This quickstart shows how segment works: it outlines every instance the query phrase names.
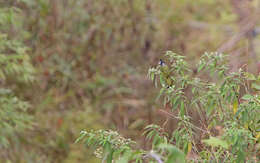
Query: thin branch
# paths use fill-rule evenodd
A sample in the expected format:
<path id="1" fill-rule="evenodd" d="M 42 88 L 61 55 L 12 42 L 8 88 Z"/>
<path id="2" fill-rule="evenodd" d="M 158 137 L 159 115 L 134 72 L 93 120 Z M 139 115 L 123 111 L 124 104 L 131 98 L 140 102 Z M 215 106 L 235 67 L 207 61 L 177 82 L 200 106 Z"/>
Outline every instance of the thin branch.
<path id="1" fill-rule="evenodd" d="M 191 21 L 188 23 L 188 27 L 189 25 L 192 29 L 193 28 L 200 30 L 207 30 L 215 27 L 219 27 L 217 28 L 221 30 L 221 31 L 229 33 L 231 35 L 232 35 L 236 32 L 234 32 L 234 28 L 230 25 L 226 25 L 212 24 L 200 21 Z M 254 31 L 256 35 L 259 35 L 260 33 L 260 27 L 256 27 L 255 29 L 254 27 Z"/>
<path id="2" fill-rule="evenodd" d="M 221 46 L 220 47 L 217 51 L 220 52 L 228 51 L 235 46 L 237 42 L 241 40 L 242 38 L 246 36 L 246 34 L 254 29 L 256 22 L 254 21 L 250 21 L 252 22 L 248 22 L 239 33 L 236 34 L 232 37 L 226 42 Z"/>
<path id="3" fill-rule="evenodd" d="M 207 133 L 209 132 L 205 130 L 196 126 L 189 122 L 185 121 L 179 117 L 177 117 L 174 115 L 164 110 L 160 109 L 159 110 L 159 111 L 167 115 L 172 118 L 182 121 L 186 123 L 189 123 L 189 125 L 192 125 L 190 126 L 201 131 L 205 133 Z"/>

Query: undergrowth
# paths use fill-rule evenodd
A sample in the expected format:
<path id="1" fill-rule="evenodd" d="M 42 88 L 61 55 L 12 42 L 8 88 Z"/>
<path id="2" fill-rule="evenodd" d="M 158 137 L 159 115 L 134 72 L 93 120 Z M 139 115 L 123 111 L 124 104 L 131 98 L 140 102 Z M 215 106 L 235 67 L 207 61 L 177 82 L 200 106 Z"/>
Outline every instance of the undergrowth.
<path id="1" fill-rule="evenodd" d="M 166 61 L 161 60 L 157 66 L 149 69 L 148 76 L 154 82 L 155 86 L 161 88 L 158 97 L 163 99 L 165 107 L 170 107 L 170 111 L 166 109 L 162 111 L 168 116 L 165 122 L 166 124 L 170 118 L 178 120 L 178 127 L 171 133 L 167 133 L 164 129 L 164 125 L 161 126 L 153 124 L 147 126 L 144 130 L 144 135 L 151 144 L 151 150 L 144 150 L 132 140 L 123 137 L 115 131 L 106 130 L 90 131 L 82 131 L 80 136 L 75 142 L 82 142 L 89 147 L 94 147 L 96 156 L 109 163 L 114 162 L 156 162 L 160 163 L 164 162 L 168 163 L 173 162 L 205 162 L 209 161 L 216 162 L 255 162 L 259 161 L 260 116 L 260 98 L 258 94 L 260 90 L 260 76 L 256 76 L 245 71 L 243 66 L 238 72 L 230 72 L 227 63 L 226 55 L 219 53 L 205 53 L 197 64 L 196 75 L 185 60 L 185 57 L 169 51 L 165 54 Z M 209 74 L 212 80 L 202 78 L 203 74 Z M 194 117 L 195 113 L 199 116 L 199 120 L 195 122 Z"/>

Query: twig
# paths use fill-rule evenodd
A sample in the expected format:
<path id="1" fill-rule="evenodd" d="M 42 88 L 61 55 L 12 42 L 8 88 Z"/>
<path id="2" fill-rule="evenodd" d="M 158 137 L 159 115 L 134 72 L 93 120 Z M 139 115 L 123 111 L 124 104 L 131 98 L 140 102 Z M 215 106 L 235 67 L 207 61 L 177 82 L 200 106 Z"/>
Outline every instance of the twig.
<path id="1" fill-rule="evenodd" d="M 235 44 L 239 41 L 245 36 L 246 36 L 246 34 L 254 29 L 256 22 L 254 21 L 250 21 L 252 22 L 248 22 L 239 33 L 236 34 L 229 40 L 225 43 L 216 51 L 221 52 L 227 51 L 234 47 Z"/>
<path id="2" fill-rule="evenodd" d="M 188 124 L 192 126 L 192 127 L 197 129 L 205 133 L 207 133 L 209 132 L 196 126 L 189 122 L 185 121 L 179 117 L 177 117 L 174 115 L 168 112 L 161 109 L 159 109 L 159 111 L 167 115 L 172 118 L 183 121 L 183 122 L 188 123 L 190 123 Z"/>
<path id="3" fill-rule="evenodd" d="M 218 29 L 223 30 L 221 31 L 226 32 L 230 34 L 231 35 L 235 33 L 234 30 L 234 28 L 230 25 L 226 25 L 212 24 L 200 21 L 191 21 L 188 23 L 188 27 L 189 25 L 192 29 L 193 28 L 200 30 L 206 30 L 210 29 L 214 27 L 218 27 Z M 255 29 L 254 27 L 254 31 L 256 35 L 259 35 L 260 33 L 260 27 L 256 27 Z"/>

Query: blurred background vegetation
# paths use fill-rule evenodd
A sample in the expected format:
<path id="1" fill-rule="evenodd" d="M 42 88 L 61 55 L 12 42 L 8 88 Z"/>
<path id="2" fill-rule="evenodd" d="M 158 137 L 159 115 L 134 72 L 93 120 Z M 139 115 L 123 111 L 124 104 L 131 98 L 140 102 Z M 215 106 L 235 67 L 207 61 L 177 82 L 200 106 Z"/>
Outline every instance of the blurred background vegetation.
<path id="1" fill-rule="evenodd" d="M 0 119 L 1 123 L 0 130 L 0 162 L 43 163 L 54 162 L 74 163 L 79 162 L 98 162 L 93 156 L 92 151 L 74 142 L 82 129 L 92 129 L 107 128 L 116 130 L 125 136 L 137 141 L 139 146 L 145 149 L 149 146 L 141 135 L 143 127 L 152 123 L 163 123 L 164 116 L 156 111 L 162 106 L 156 98 L 158 91 L 147 78 L 147 72 L 149 67 L 158 63 L 159 59 L 166 50 L 171 50 L 182 55 L 186 55 L 190 65 L 194 64 L 205 51 L 219 51 L 229 54 L 231 71 L 235 71 L 243 65 L 252 73 L 260 73 L 260 28 L 259 24 L 260 0 L 198 0 L 194 1 L 186 0 L 67 0 L 0 0 L 0 84 L 1 108 Z"/>

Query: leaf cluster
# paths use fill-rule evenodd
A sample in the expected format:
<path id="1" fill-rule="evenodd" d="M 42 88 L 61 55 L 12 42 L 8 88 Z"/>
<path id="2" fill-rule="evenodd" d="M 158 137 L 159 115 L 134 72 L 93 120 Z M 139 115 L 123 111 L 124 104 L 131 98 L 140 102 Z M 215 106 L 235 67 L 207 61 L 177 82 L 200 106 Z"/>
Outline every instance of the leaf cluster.
<path id="1" fill-rule="evenodd" d="M 164 131 L 164 128 L 154 124 L 146 126 L 144 134 L 147 141 L 151 141 L 152 146 L 151 151 L 142 150 L 137 157 L 127 157 L 127 161 L 133 160 L 142 162 L 149 158 L 151 162 L 183 162 L 187 161 L 192 162 L 203 162 L 210 160 L 216 162 L 237 162 L 254 161 L 259 160 L 258 156 L 259 150 L 259 128 L 260 98 L 258 95 L 260 78 L 241 69 L 237 72 L 230 72 L 227 63 L 226 55 L 219 53 L 205 53 L 201 58 L 197 67 L 198 76 L 194 76 L 193 71 L 185 61 L 185 57 L 169 51 L 165 55 L 168 60 L 159 63 L 156 67 L 149 69 L 148 76 L 154 81 L 156 86 L 160 85 L 161 89 L 158 98 L 163 97 L 164 104 L 171 106 L 173 112 L 169 114 L 171 118 L 178 120 L 178 126 L 171 135 Z M 108 132 L 103 130 L 96 132 L 83 132 L 78 140 L 85 138 L 85 143 L 90 146 L 97 145 L 110 154 L 102 156 L 103 160 L 108 160 L 108 162 L 122 158 L 126 158 L 123 151 L 127 149 L 129 156 L 139 150 L 133 150 L 126 140 L 113 131 Z M 113 134 L 121 138 L 121 145 L 116 147 Z M 196 121 L 190 112 L 196 113 L 200 116 L 197 124 Z M 201 75 L 210 73 L 212 80 L 202 78 Z M 120 151 L 116 158 L 112 153 L 116 151 Z M 190 157 L 191 154 L 196 155 L 195 159 Z"/>

